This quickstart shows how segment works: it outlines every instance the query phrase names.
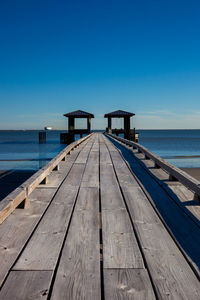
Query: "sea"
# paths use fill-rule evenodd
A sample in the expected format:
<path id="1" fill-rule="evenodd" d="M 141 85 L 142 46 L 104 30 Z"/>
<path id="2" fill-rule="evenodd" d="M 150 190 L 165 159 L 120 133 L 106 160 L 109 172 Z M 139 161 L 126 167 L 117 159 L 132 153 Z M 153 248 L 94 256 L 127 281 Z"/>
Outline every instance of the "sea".
<path id="1" fill-rule="evenodd" d="M 0 131 L 0 170 L 31 170 L 36 171 L 42 167 L 65 147 L 67 145 L 60 144 L 60 133 L 68 131 L 51 130 L 47 131 L 47 138 L 45 144 L 38 144 L 38 130 L 13 130 L 11 131 Z M 143 145 L 150 150 L 165 159 L 172 164 L 181 168 L 195 168 L 200 167 L 200 130 L 137 130 L 139 133 L 139 143 Z M 76 135 L 76 139 L 80 138 Z"/>
<path id="2" fill-rule="evenodd" d="M 45 144 L 38 144 L 38 130 L 13 130 L 11 131 L 0 131 L 0 201 L 32 175 L 47 163 L 61 151 L 67 145 L 60 144 L 60 133 L 68 131 L 51 130 L 46 132 L 47 136 Z M 139 143 L 177 167 L 184 168 L 200 168 L 200 130 L 136 130 L 139 134 Z M 78 135 L 75 137 L 76 141 L 79 137 Z"/>

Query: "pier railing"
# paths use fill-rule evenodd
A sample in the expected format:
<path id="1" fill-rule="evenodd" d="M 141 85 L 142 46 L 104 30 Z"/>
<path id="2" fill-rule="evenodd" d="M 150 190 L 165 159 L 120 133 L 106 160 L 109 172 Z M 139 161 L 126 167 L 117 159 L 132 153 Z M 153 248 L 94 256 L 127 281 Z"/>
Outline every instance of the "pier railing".
<path id="1" fill-rule="evenodd" d="M 127 145 L 133 148 L 133 149 L 137 149 L 139 153 L 143 153 L 145 157 L 145 159 L 150 159 L 154 162 L 154 166 L 157 168 L 161 168 L 162 169 L 169 174 L 169 180 L 175 181 L 179 181 L 181 183 L 194 193 L 194 200 L 196 200 L 200 203 L 200 181 L 199 181 L 188 174 L 182 170 L 169 163 L 154 153 L 149 150 L 145 147 L 139 144 L 111 134 L 106 134 L 106 135 Z"/>
<path id="2" fill-rule="evenodd" d="M 50 173 L 54 170 L 59 170 L 59 163 L 63 160 L 65 160 L 66 155 L 70 154 L 70 151 L 77 147 L 77 146 L 90 137 L 94 133 L 92 133 L 72 143 L 66 147 L 48 163 L 38 171 L 34 174 L 21 185 L 12 192 L 2 200 L 0 202 L 0 224 L 17 208 L 26 208 L 29 203 L 29 196 L 38 185 L 42 183 L 46 184 L 48 181 L 48 177 Z"/>

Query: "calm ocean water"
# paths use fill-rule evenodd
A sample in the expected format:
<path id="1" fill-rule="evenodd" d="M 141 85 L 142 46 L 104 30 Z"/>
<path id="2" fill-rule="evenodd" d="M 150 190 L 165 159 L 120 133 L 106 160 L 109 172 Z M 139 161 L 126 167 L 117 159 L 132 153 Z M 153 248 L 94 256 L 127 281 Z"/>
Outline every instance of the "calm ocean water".
<path id="1" fill-rule="evenodd" d="M 0 170 L 37 170 L 45 164 L 66 146 L 59 143 L 60 131 L 47 131 L 47 144 L 38 144 L 38 131 L 0 131 Z M 179 167 L 200 167 L 200 130 L 138 130 L 139 134 L 139 142 L 146 147 L 171 163 Z"/>
<path id="2" fill-rule="evenodd" d="M 33 131 L 27 130 L 25 131 L 0 131 L 0 170 L 11 170 L 9 169 L 18 170 L 37 170 L 43 166 L 51 159 L 62 150 L 66 146 L 59 143 L 60 133 L 62 131 L 47 131 L 47 142 L 44 144 L 38 144 L 38 131 Z"/>
<path id="3" fill-rule="evenodd" d="M 195 168 L 200 167 L 200 130 L 138 130 L 139 134 L 139 143 L 143 145 L 150 150 L 165 159 L 172 164 L 178 167 L 189 168 Z"/>

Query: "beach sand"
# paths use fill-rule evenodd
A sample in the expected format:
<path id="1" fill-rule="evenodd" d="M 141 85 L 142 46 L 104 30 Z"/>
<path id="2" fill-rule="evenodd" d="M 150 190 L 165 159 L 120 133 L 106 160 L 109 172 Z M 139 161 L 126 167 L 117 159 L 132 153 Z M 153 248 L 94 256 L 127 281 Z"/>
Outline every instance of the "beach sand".
<path id="1" fill-rule="evenodd" d="M 196 179 L 200 181 L 200 168 L 181 168 L 181 169 Z"/>

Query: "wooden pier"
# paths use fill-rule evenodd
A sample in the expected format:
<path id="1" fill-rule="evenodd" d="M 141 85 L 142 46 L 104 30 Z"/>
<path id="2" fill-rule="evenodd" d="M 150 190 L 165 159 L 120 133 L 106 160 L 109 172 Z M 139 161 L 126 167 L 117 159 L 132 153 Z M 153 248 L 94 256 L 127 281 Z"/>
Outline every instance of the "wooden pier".
<path id="1" fill-rule="evenodd" d="M 47 165 L 35 174 L 20 187 L 0 202 L 0 283 L 0 300 L 31 299 L 75 300 L 118 299 L 183 299 L 187 300 L 200 299 L 200 207 L 198 203 L 200 183 L 184 173 L 163 162 L 140 145 L 122 139 L 95 133 L 76 142 L 67 147 Z M 22 202 L 27 209 L 18 209 Z"/>

